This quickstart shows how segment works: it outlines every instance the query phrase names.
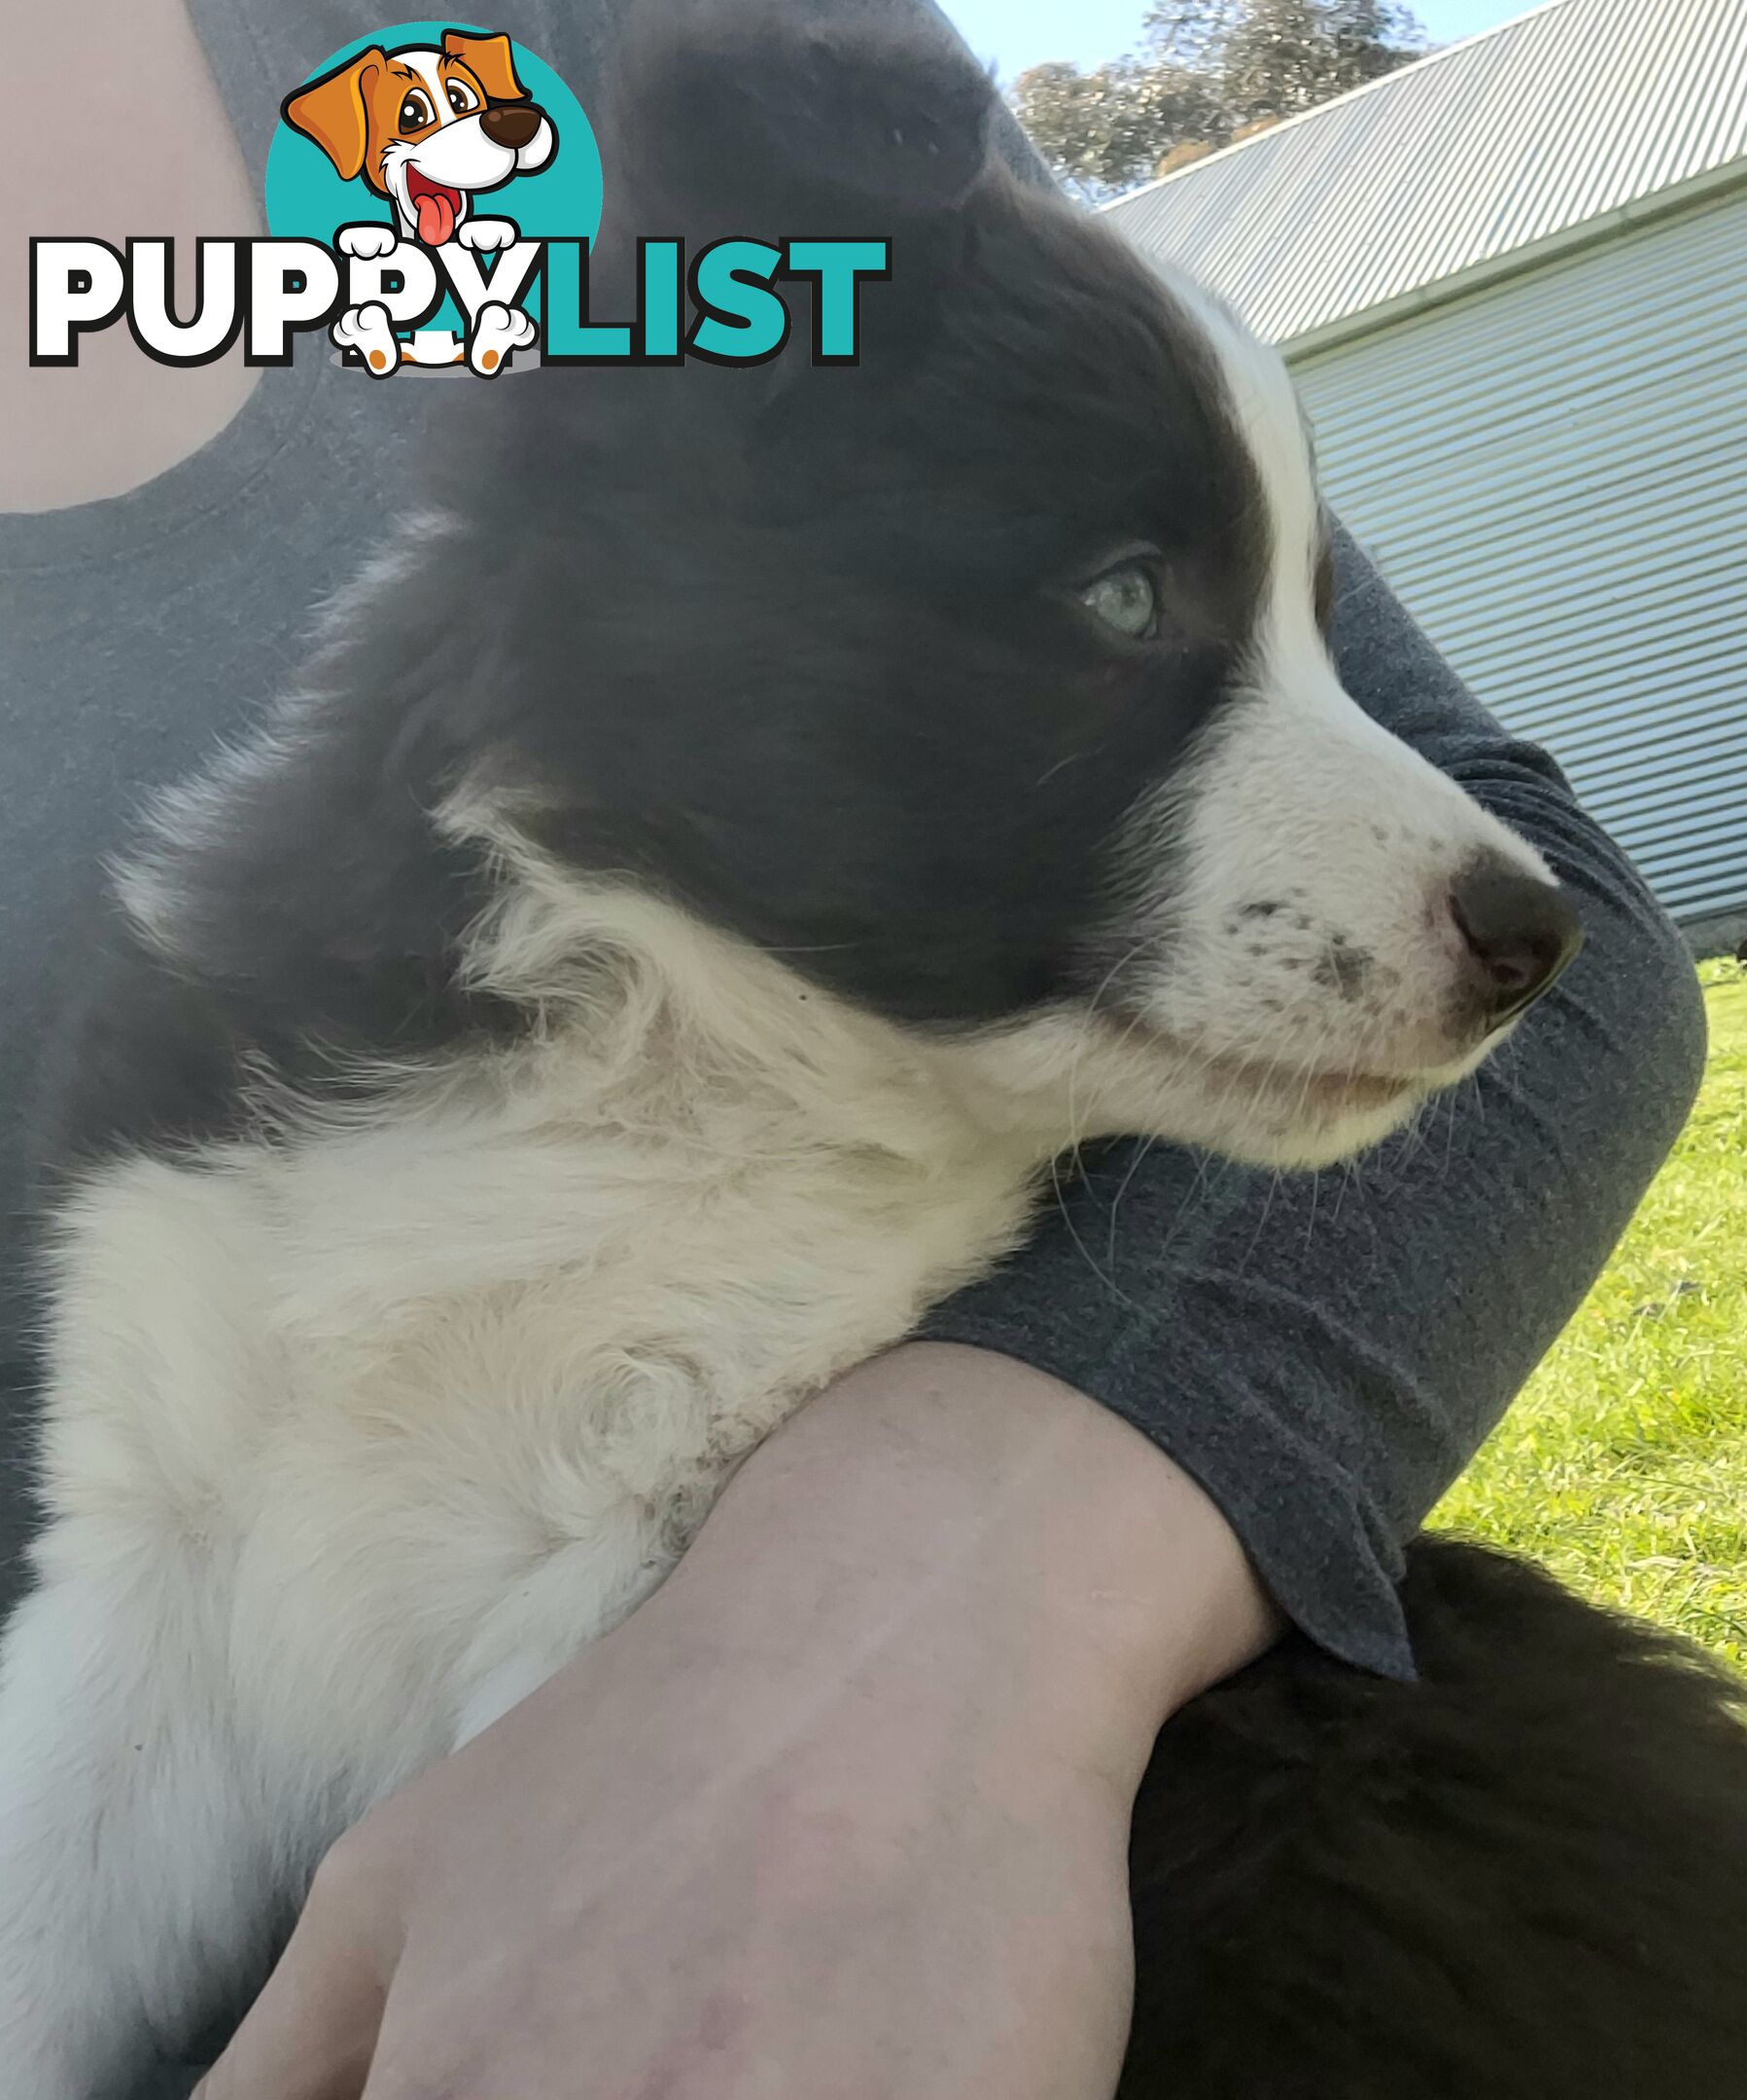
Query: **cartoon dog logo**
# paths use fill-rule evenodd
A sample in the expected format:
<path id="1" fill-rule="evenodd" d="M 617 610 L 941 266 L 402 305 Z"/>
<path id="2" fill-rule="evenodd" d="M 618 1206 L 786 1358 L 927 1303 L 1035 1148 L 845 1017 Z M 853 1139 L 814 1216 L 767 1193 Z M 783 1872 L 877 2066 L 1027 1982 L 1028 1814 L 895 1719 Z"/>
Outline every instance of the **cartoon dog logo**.
<path id="1" fill-rule="evenodd" d="M 516 76 L 509 37 L 448 29 L 437 47 L 369 48 L 286 97 L 281 110 L 286 122 L 317 144 L 345 182 L 360 178 L 394 206 L 394 227 L 375 222 L 339 228 L 335 243 L 348 255 L 380 258 L 402 239 L 439 249 L 453 239 L 474 251 L 496 251 L 518 237 L 518 228 L 510 219 L 473 215 L 472 198 L 548 164 L 557 150 L 556 130 Z M 478 315 L 465 349 L 445 334 L 441 343 L 399 343 L 379 303 L 351 309 L 332 326 L 335 343 L 361 350 L 371 372 L 383 377 L 405 356 L 416 362 L 461 362 L 486 374 L 500 368 L 506 351 L 533 340 L 534 325 L 527 315 L 491 300 Z"/>

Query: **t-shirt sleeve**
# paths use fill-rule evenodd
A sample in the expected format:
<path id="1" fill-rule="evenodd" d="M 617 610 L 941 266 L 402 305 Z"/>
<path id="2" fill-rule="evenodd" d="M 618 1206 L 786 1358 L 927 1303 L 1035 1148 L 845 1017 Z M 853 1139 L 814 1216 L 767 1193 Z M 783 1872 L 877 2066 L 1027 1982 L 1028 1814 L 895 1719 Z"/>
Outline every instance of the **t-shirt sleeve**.
<path id="1" fill-rule="evenodd" d="M 1123 1414 L 1202 1483 L 1225 1514 L 1282 1610 L 1310 1637 L 1353 1664 L 1410 1676 L 1413 1661 L 1395 1587 L 1404 1543 L 1508 1406 L 1598 1273 L 1688 1113 L 1702 1068 L 1705 1020 L 1687 950 L 1622 852 L 1585 812 L 1547 754 L 1506 733 L 1463 687 L 1349 538 L 1341 535 L 1335 652 L 1345 686 L 1362 705 L 1532 842 L 1573 892 L 1589 935 L 1584 953 L 1495 1057 L 1366 1160 L 1312 1175 L 1273 1175 L 1167 1146 L 1118 1141 L 1088 1155 L 1028 1244 L 995 1276 L 937 1309 L 926 1333 L 1021 1356 Z"/>

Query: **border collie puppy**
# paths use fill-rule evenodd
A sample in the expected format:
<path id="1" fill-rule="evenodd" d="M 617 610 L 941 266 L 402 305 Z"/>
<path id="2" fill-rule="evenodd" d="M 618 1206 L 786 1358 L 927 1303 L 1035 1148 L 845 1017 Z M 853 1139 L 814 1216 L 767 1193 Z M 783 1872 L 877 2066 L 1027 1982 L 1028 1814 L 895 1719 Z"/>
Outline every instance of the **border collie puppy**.
<path id="1" fill-rule="evenodd" d="M 445 484 L 333 612 L 305 680 L 254 740 L 165 799 L 117 879 L 107 964 L 68 1055 L 52 1251 L 39 1582 L 7 1632 L 0 1704 L 0 2078 L 7 2100 L 87 2100 L 258 1974 L 317 1859 L 384 1792 L 478 1732 L 650 1592 L 740 1456 L 831 1377 L 886 1346 L 1024 1235 L 1046 1163 L 1077 1138 L 1141 1131 L 1294 1167 L 1351 1154 L 1475 1067 L 1574 950 L 1576 924 L 1536 854 L 1349 700 L 1329 659 L 1328 543 L 1304 424 L 1281 366 L 1202 293 L 1153 274 L 1095 223 L 1009 179 L 985 150 L 991 88 L 948 45 L 801 26 L 775 9 L 706 11 L 671 34 L 654 9 L 622 75 L 617 225 L 602 236 L 600 281 L 620 287 L 635 231 L 890 231 L 896 275 L 867 296 L 861 367 L 548 372 L 468 393 Z"/>

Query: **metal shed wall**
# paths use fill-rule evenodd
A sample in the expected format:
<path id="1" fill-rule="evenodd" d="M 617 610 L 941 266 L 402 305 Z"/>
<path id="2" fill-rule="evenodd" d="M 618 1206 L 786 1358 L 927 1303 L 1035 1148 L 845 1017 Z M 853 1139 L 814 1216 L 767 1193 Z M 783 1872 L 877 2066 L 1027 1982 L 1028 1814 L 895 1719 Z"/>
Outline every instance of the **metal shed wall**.
<path id="1" fill-rule="evenodd" d="M 1685 214 L 1613 235 L 1559 261 L 1297 362 L 1296 373 L 1315 424 L 1325 482 L 1339 514 L 1381 561 L 1392 583 L 1482 698 L 1512 728 L 1551 747 L 1594 813 L 1627 848 L 1669 909 L 1686 920 L 1747 906 L 1747 190 Z"/>

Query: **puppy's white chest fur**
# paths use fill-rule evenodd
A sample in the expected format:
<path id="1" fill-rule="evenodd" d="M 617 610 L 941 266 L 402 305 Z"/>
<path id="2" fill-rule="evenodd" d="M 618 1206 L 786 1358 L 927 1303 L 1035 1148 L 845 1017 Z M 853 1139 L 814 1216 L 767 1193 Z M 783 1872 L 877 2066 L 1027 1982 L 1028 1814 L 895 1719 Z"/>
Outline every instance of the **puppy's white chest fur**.
<path id="1" fill-rule="evenodd" d="M 784 984 L 773 1011 L 743 994 L 738 1020 L 763 1037 L 755 1067 L 733 1031 L 693 1029 L 659 972 L 604 972 L 591 1014 L 573 1012 L 538 1042 L 417 1081 L 353 1119 L 214 1147 L 184 1164 L 142 1158 L 103 1171 L 67 1211 L 48 1461 L 55 1553 L 80 1567 L 175 1569 L 192 1596 L 224 1600 L 215 1690 L 274 1766 L 287 1756 L 363 1800 L 502 1711 L 634 1605 L 672 1564 L 736 1461 L 814 1389 L 909 1329 L 928 1303 L 988 1264 L 1024 1223 L 1031 1150 L 972 1130 L 933 1069 Z"/>

